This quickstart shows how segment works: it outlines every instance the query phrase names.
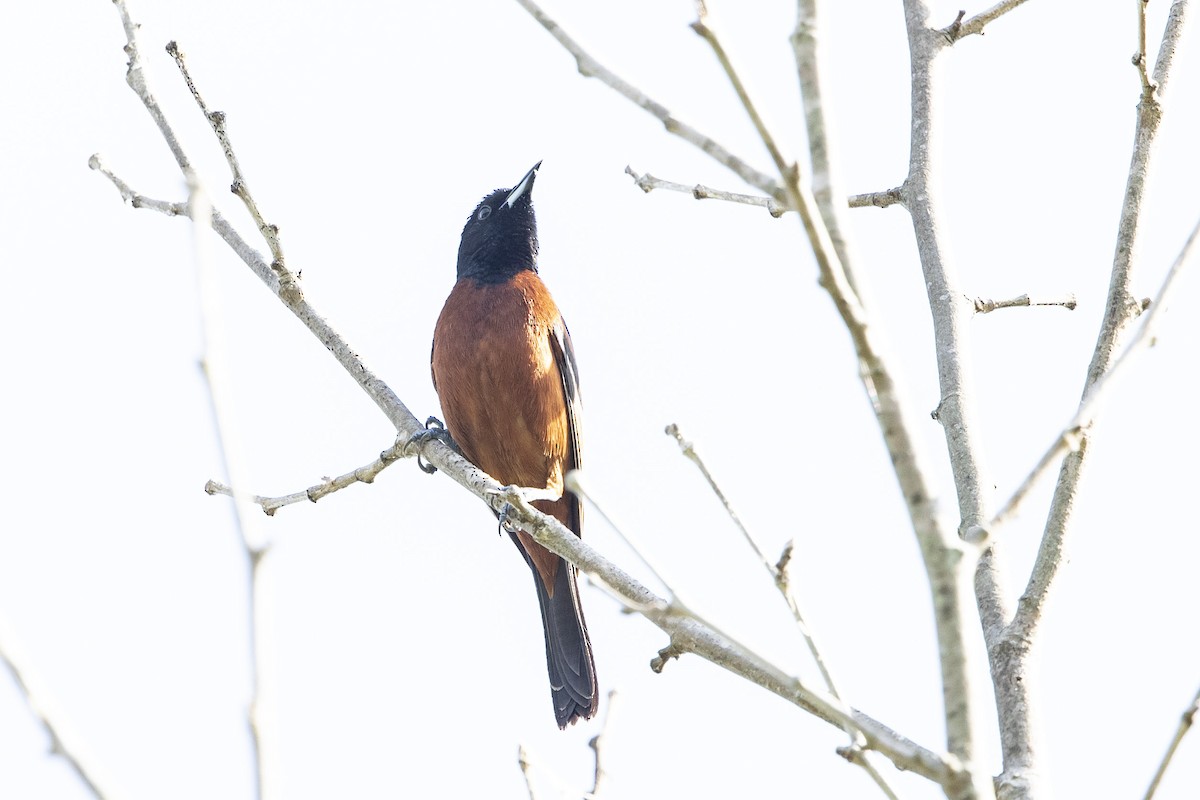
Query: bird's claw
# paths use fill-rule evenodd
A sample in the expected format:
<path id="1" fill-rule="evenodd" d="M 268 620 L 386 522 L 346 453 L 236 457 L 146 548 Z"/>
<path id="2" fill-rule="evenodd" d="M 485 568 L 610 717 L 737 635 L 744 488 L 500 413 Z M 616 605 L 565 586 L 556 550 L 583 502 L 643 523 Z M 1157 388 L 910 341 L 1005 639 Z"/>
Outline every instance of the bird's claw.
<path id="1" fill-rule="evenodd" d="M 408 446 L 417 448 L 417 463 L 419 468 L 428 475 L 436 472 L 437 468 L 423 460 L 423 449 L 430 441 L 439 440 L 461 454 L 460 450 L 442 421 L 431 415 L 426 421 L 424 429 L 412 435 L 408 441 Z"/>
<path id="2" fill-rule="evenodd" d="M 504 533 L 515 534 L 520 530 L 519 527 L 508 519 L 510 513 L 513 509 L 512 504 L 505 502 L 498 513 L 498 519 L 499 527 L 498 534 L 503 535 Z"/>
<path id="3" fill-rule="evenodd" d="M 501 497 L 516 497 L 526 502 L 548 501 L 553 502 L 561 499 L 562 495 L 549 488 L 525 487 L 514 485 L 506 485 L 495 491 L 495 494 Z M 514 503 L 505 501 L 497 513 L 501 532 L 515 533 L 521 528 L 514 522 L 510 521 L 508 517 L 514 510 Z"/>

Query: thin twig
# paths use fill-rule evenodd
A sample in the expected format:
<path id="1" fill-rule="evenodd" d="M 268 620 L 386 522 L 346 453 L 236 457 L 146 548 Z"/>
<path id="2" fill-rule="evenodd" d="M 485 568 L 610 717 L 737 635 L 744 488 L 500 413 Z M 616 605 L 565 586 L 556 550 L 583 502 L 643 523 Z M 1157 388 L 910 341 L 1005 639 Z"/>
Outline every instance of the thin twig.
<path id="1" fill-rule="evenodd" d="M 592 800 L 601 797 L 603 789 L 608 788 L 607 773 L 604 767 L 604 758 L 606 751 L 606 746 L 611 732 L 612 722 L 616 708 L 620 705 L 618 701 L 618 694 L 616 690 L 609 690 L 607 697 L 606 708 L 604 720 L 599 732 L 589 740 L 589 746 L 594 754 L 594 775 L 593 786 L 589 794 Z"/>
<path id="2" fill-rule="evenodd" d="M 672 116 L 666 108 L 646 95 L 640 90 L 617 76 L 590 56 L 559 24 L 531 0 L 516 1 L 575 58 L 579 72 L 586 77 L 597 78 L 620 94 L 658 119 L 668 131 L 695 146 L 728 168 L 748 183 L 783 204 L 787 201 L 782 187 L 768 175 L 752 167 L 707 136 Z"/>
<path id="3" fill-rule="evenodd" d="M 1200 690 L 1198 690 L 1191 703 L 1181 716 L 1180 722 L 1164 756 L 1155 773 L 1145 795 L 1143 800 L 1152 800 L 1164 775 L 1183 739 L 1193 726 L 1196 717 L 1200 710 Z"/>
<path id="4" fill-rule="evenodd" d="M 64 718 L 64 714 L 53 702 L 47 689 L 40 684 L 25 652 L 20 645 L 6 620 L 0 618 L 0 661 L 7 669 L 30 711 L 37 720 L 49 738 L 50 752 L 62 758 L 90 793 L 99 800 L 116 796 L 102 790 L 93 757 L 87 753 L 81 741 Z"/>
<path id="5" fill-rule="evenodd" d="M 721 64 L 754 127 L 781 175 L 786 176 L 793 167 L 784 156 L 770 131 L 759 113 L 738 73 L 733 67 L 729 57 L 716 33 L 707 23 L 707 14 L 704 6 L 701 2 L 698 6 L 699 15 L 697 20 L 691 24 L 692 29 L 708 43 Z"/>
<path id="6" fill-rule="evenodd" d="M 1076 452 L 1081 445 L 1086 432 L 1096 419 L 1103 401 L 1128 371 L 1128 364 L 1155 344 L 1159 315 L 1167 304 L 1177 278 L 1190 258 L 1200 236 L 1200 220 L 1198 220 L 1167 273 L 1155 297 L 1150 303 L 1135 334 L 1109 369 L 1083 398 L 1075 414 L 1013 495 L 987 525 L 991 535 L 1016 514 L 1020 504 L 1043 474 L 1067 452 Z M 1033 608 L 1030 604 L 1041 594 L 1042 586 L 1031 583 L 1022 599 L 1014 625 L 1013 636 L 1027 636 L 1030 632 L 1024 627 L 1036 623 L 1030 616 Z"/>
<path id="7" fill-rule="evenodd" d="M 526 784 L 529 800 L 536 800 L 536 794 L 532 777 L 533 767 L 532 759 L 524 745 L 520 745 L 518 749 L 518 760 L 521 771 Z"/>
<path id="8" fill-rule="evenodd" d="M 1062 299 L 1050 299 L 1032 300 L 1028 294 L 1023 294 L 1017 297 L 1003 300 L 996 300 L 980 298 L 968 299 L 972 303 L 975 313 L 986 314 L 1001 309 L 1019 307 L 1061 307 L 1072 311 L 1078 306 L 1074 294 Z"/>
<path id="9" fill-rule="evenodd" d="M 746 527 L 690 440 L 685 439 L 677 423 L 666 426 L 666 434 L 674 438 L 684 456 L 695 464 L 737 528 L 755 553 L 785 601 L 831 696 L 844 704 L 846 700 L 839 691 L 817 644 L 816 639 L 802 612 L 797 598 L 791 586 L 788 570 L 795 544 L 789 541 L 778 563 L 774 564 L 766 557 L 756 538 Z M 844 728 L 850 739 L 850 746 L 839 749 L 839 753 L 851 763 L 863 768 L 889 799 L 896 800 L 895 792 L 863 753 L 865 740 L 856 726 L 846 724 Z"/>
<path id="10" fill-rule="evenodd" d="M 1137 70 L 1143 87 L 1143 92 L 1153 92 L 1154 86 L 1150 78 L 1148 65 L 1146 11 L 1150 0 L 1137 0 L 1138 16 L 1138 48 L 1132 59 L 1133 64 Z"/>
<path id="11" fill-rule="evenodd" d="M 681 430 L 676 423 L 667 424 L 664 432 L 675 440 L 683 456 L 690 460 L 700 471 L 713 492 L 721 502 L 730 518 L 774 581 L 777 577 L 778 571 L 762 550 L 757 541 L 741 520 L 717 482 L 710 472 L 691 441 L 684 438 Z"/>
<path id="12" fill-rule="evenodd" d="M 398 460 L 406 456 L 411 445 L 409 439 L 401 437 L 394 444 L 380 453 L 379 457 L 370 463 L 334 478 L 324 478 L 321 483 L 316 484 L 304 490 L 280 496 L 243 495 L 243 499 L 258 505 L 269 516 L 273 516 L 281 507 L 305 501 L 315 503 L 328 495 L 357 483 L 372 484 L 379 473 Z M 214 480 L 210 480 L 205 484 L 204 491 L 210 495 L 218 494 L 232 497 L 236 495 L 233 489 Z"/>
<path id="13" fill-rule="evenodd" d="M 217 308 L 219 304 L 208 250 L 212 208 L 198 180 L 189 172 L 189 214 L 193 222 L 193 243 L 200 298 L 200 322 L 203 353 L 201 365 L 207 388 L 219 455 L 225 474 L 236 475 L 244 461 L 238 454 L 234 437 L 227 435 L 230 403 L 227 387 L 231 385 L 223 358 L 229 349 L 220 326 L 212 323 L 220 318 Z M 252 544 L 250 531 L 254 526 L 243 514 L 242 498 L 230 493 L 237 502 L 233 503 L 234 524 L 247 567 L 248 587 L 247 627 L 249 640 L 249 665 L 251 693 L 247 716 L 251 744 L 255 797 L 260 800 L 265 796 L 265 786 L 272 778 L 265 769 L 263 690 L 260 657 L 261 598 L 260 567 L 267 550 L 265 546 Z"/>
<path id="14" fill-rule="evenodd" d="M 714 199 L 766 208 L 772 217 L 779 218 L 789 210 L 773 198 L 755 195 L 741 194 L 713 188 L 702 184 L 688 185 L 664 180 L 647 173 L 639 175 L 628 165 L 624 172 L 633 178 L 636 185 L 646 193 L 660 189 L 690 194 L 696 199 Z"/>
<path id="15" fill-rule="evenodd" d="M 252 195 L 226 129 L 226 116 L 224 112 L 210 110 L 187 68 L 184 54 L 174 40 L 166 45 L 166 51 L 174 60 L 190 92 L 215 134 L 231 170 L 232 178 L 231 190 L 243 202 L 272 253 L 271 267 L 280 282 L 282 292 L 287 296 L 301 293 L 296 277 L 286 267 L 278 226 L 265 221 Z"/>
<path id="16" fill-rule="evenodd" d="M 862 305 L 868 305 L 862 286 L 855 275 L 853 250 L 844 217 L 846 207 L 837 150 L 840 139 L 836 134 L 836 125 L 823 80 L 825 73 L 817 0 L 797 0 L 796 26 L 790 38 L 803 108 L 811 175 L 812 194 L 848 284 Z"/>
<path id="17" fill-rule="evenodd" d="M 671 603 L 678 608 L 688 609 L 687 605 L 671 581 L 666 578 L 655 565 L 653 560 L 645 554 L 631 536 L 627 535 L 623 526 L 618 524 L 608 511 L 606 504 L 600 502 L 586 481 L 581 470 L 570 470 L 564 478 L 564 486 L 566 490 L 575 495 L 582 501 L 588 502 L 590 507 L 603 519 L 617 536 L 643 564 L 670 599 L 669 604 L 664 603 L 659 610 L 666 610 Z M 612 587 L 600 586 L 611 594 L 615 591 Z M 640 612 L 644 609 L 634 608 Z"/>

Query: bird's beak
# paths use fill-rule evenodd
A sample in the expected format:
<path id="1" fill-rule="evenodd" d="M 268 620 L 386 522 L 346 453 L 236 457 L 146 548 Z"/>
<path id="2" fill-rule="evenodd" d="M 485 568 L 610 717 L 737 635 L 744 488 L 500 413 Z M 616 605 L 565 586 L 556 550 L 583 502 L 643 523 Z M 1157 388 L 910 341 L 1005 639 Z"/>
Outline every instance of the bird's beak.
<path id="1" fill-rule="evenodd" d="M 532 190 L 533 184 L 542 162 L 538 161 L 522 179 L 509 193 L 503 204 L 504 207 L 510 208 L 524 195 Z"/>

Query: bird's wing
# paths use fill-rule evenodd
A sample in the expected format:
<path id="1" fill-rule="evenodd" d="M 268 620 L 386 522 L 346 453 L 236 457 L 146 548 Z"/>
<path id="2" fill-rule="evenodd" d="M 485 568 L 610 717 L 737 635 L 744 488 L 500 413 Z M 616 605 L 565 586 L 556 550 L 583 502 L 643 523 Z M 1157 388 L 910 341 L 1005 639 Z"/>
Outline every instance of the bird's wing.
<path id="1" fill-rule="evenodd" d="M 580 422 L 582 411 L 578 369 L 572 342 L 566 323 L 560 316 L 551 333 L 551 344 L 562 382 L 567 411 L 568 433 L 570 448 L 564 463 L 564 476 L 567 471 L 581 468 L 581 429 Z M 570 526 L 578 535 L 582 529 L 582 504 L 577 496 L 569 495 L 572 505 L 572 510 L 576 525 Z"/>

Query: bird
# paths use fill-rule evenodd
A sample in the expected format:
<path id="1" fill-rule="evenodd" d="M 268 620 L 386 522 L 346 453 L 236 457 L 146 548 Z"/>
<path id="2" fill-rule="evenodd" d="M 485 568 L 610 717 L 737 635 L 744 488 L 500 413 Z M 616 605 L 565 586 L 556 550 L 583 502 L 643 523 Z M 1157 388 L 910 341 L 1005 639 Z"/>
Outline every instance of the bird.
<path id="1" fill-rule="evenodd" d="M 446 433 L 466 458 L 501 483 L 542 490 L 533 504 L 581 537 L 584 512 L 578 497 L 564 489 L 564 475 L 581 466 L 580 398 L 578 369 L 570 334 L 555 302 L 538 273 L 538 236 L 531 196 L 540 161 L 511 189 L 495 189 L 478 203 L 463 228 L 458 252 L 456 281 L 435 324 L 431 357 L 432 380 L 442 408 Z M 553 709 L 560 730 L 595 715 L 598 705 L 597 682 L 591 644 L 580 600 L 575 566 L 537 543 L 527 532 L 502 524 L 532 571 L 542 619 Z"/>

